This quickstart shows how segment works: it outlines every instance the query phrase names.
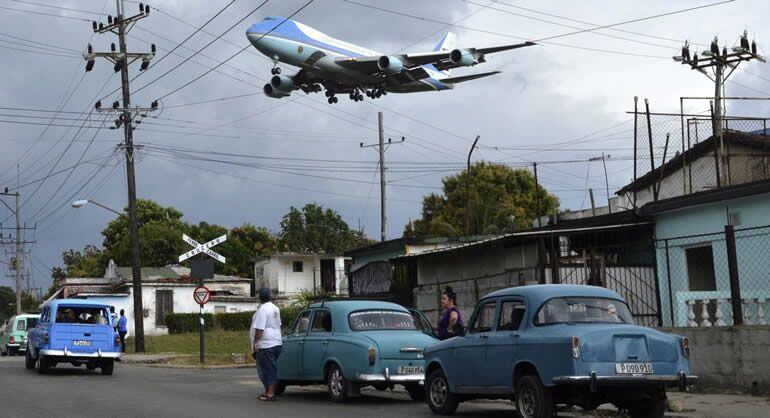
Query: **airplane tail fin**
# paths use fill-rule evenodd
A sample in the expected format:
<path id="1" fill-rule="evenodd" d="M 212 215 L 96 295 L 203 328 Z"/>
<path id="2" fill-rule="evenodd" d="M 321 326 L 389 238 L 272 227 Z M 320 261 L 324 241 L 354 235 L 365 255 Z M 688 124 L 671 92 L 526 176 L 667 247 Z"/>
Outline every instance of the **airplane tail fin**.
<path id="1" fill-rule="evenodd" d="M 456 48 L 456 34 L 452 32 L 447 32 L 439 42 L 434 49 L 434 52 L 445 51 L 450 51 Z M 447 78 L 451 74 L 449 70 L 441 71 Z"/>
<path id="2" fill-rule="evenodd" d="M 441 40 L 434 49 L 434 52 L 443 51 L 450 51 L 456 47 L 456 35 L 452 32 L 447 32 Z"/>

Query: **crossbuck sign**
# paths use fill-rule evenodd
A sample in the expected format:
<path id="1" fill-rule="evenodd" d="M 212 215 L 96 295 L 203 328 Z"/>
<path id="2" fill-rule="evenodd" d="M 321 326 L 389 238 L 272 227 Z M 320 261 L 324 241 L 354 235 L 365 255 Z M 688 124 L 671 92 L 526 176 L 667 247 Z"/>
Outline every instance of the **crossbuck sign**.
<path id="1" fill-rule="evenodd" d="M 213 247 L 227 240 L 227 235 L 223 235 L 215 239 L 203 244 L 199 243 L 185 234 L 183 234 L 183 240 L 195 248 L 179 256 L 179 262 L 182 262 L 198 254 L 203 253 L 222 263 L 226 263 L 226 258 L 211 249 Z"/>

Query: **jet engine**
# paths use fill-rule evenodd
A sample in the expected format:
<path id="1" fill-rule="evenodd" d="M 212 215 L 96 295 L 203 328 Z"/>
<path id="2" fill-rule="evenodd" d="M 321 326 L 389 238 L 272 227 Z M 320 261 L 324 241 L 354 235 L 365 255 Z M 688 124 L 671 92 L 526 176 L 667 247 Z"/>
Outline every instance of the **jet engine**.
<path id="1" fill-rule="evenodd" d="M 276 75 L 270 80 L 270 85 L 276 90 L 280 90 L 284 92 L 291 92 L 294 87 L 294 83 L 292 78 L 287 76 L 280 75 Z"/>
<path id="2" fill-rule="evenodd" d="M 450 52 L 450 61 L 454 64 L 460 66 L 471 66 L 477 64 L 477 61 L 475 57 L 472 52 L 466 49 L 455 49 Z"/>
<path id="3" fill-rule="evenodd" d="M 270 83 L 264 85 L 263 90 L 266 96 L 273 98 L 279 98 L 286 97 L 290 95 L 290 92 L 274 88 Z"/>
<path id="4" fill-rule="evenodd" d="M 391 74 L 400 73 L 404 67 L 402 62 L 398 58 L 389 56 L 382 56 L 378 59 L 377 63 L 379 70 Z"/>

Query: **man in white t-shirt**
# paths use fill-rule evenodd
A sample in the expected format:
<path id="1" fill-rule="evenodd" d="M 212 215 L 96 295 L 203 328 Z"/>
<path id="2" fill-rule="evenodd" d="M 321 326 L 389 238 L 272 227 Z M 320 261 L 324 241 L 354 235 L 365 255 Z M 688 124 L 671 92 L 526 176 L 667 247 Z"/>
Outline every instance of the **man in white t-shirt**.
<path id="1" fill-rule="evenodd" d="M 258 398 L 263 401 L 272 401 L 276 400 L 275 390 L 278 382 L 277 375 L 277 362 L 281 352 L 282 346 L 280 309 L 271 302 L 271 290 L 263 287 L 259 292 L 260 306 L 253 316 L 249 333 L 253 351 L 255 354 L 259 377 L 265 388 L 265 393 Z"/>

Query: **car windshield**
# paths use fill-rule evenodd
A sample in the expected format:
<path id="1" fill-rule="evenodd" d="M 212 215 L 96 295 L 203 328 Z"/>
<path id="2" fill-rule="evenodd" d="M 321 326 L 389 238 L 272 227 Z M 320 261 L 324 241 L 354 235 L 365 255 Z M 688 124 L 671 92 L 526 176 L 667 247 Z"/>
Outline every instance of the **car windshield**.
<path id="1" fill-rule="evenodd" d="M 107 310 L 101 307 L 59 306 L 56 315 L 56 323 L 85 324 L 109 324 Z"/>
<path id="2" fill-rule="evenodd" d="M 536 316 L 534 321 L 536 325 L 546 325 L 562 323 L 619 323 L 632 324 L 633 320 L 626 304 L 618 300 L 605 298 L 587 297 L 565 297 L 552 299 L 544 303 Z"/>
<path id="3" fill-rule="evenodd" d="M 412 316 L 407 312 L 394 311 L 386 310 L 366 310 L 349 313 L 349 320 L 350 328 L 354 331 L 385 330 L 417 330 Z"/>

